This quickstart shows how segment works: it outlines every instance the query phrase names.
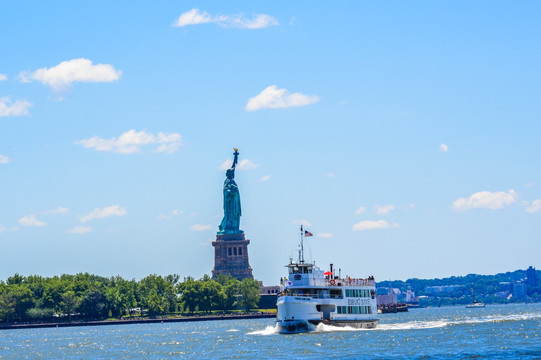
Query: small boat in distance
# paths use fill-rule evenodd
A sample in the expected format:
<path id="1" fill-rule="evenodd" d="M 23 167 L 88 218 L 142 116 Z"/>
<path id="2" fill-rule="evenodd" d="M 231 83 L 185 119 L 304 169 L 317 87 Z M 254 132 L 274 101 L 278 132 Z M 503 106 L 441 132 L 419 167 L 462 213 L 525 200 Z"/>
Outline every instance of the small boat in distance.
<path id="1" fill-rule="evenodd" d="M 477 302 L 475 299 L 472 304 L 470 304 L 466 305 L 466 308 L 484 308 L 485 306 L 485 304 L 481 302 Z"/>
<path id="2" fill-rule="evenodd" d="M 314 325 L 322 324 L 337 326 L 345 326 L 357 328 L 375 328 L 378 320 L 375 280 L 372 276 L 365 279 L 357 279 L 348 277 L 342 278 L 333 274 L 333 268 L 331 263 L 330 270 L 325 272 L 314 264 L 304 262 L 303 243 L 305 233 L 301 225 L 301 243 L 298 262 L 291 261 L 288 265 L 288 277 L 281 279 L 280 292 L 278 296 L 276 322 L 280 333 L 292 333 L 309 331 L 315 329 Z M 312 233 L 306 232 L 309 237 Z"/>

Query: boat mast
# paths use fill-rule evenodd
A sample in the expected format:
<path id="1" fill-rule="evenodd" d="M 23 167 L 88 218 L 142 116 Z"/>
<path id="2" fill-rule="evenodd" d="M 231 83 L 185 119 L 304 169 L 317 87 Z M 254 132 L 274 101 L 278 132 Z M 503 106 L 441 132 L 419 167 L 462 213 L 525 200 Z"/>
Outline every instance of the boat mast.
<path id="1" fill-rule="evenodd" d="M 303 242 L 304 236 L 303 225 L 301 225 L 301 240 L 300 244 L 299 259 L 299 263 L 303 264 L 304 262 L 304 253 Z"/>

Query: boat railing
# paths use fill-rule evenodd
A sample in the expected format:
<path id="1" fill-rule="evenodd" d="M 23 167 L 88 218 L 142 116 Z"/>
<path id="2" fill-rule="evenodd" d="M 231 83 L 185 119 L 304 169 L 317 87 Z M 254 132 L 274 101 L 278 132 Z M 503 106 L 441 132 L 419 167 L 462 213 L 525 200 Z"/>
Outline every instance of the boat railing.
<path id="1" fill-rule="evenodd" d="M 364 286 L 375 287 L 375 280 L 370 278 L 366 279 L 342 278 L 336 278 L 332 279 L 326 278 L 313 278 L 309 280 L 309 284 L 298 284 L 300 285 L 323 286 L 353 286 L 357 287 L 360 286 Z M 281 281 L 281 285 L 284 286 L 289 282 L 285 279 Z M 289 285 L 295 285 L 291 281 Z"/>
<path id="2" fill-rule="evenodd" d="M 340 278 L 337 278 L 333 279 L 325 279 L 323 280 L 324 284 L 324 286 L 375 286 L 375 280 L 371 279 L 363 279 L 343 278 L 345 279 Z"/>
<path id="3" fill-rule="evenodd" d="M 323 299 L 342 299 L 343 297 L 339 295 L 333 295 L 326 293 L 317 293 L 309 292 L 311 293 L 303 292 L 294 292 L 285 291 L 277 293 L 277 297 L 279 298 L 283 296 L 292 296 L 307 297 Z"/>

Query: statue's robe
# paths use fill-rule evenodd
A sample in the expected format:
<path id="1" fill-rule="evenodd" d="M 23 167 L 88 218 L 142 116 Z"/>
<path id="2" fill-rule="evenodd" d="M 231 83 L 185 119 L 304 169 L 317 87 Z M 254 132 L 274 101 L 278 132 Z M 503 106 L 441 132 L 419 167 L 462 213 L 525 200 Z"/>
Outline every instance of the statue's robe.
<path id="1" fill-rule="evenodd" d="M 224 183 L 223 192 L 224 202 L 223 206 L 224 210 L 224 217 L 220 226 L 220 230 L 229 233 L 239 233 L 241 210 L 240 196 L 239 189 L 236 183 L 233 179 L 227 178 Z"/>

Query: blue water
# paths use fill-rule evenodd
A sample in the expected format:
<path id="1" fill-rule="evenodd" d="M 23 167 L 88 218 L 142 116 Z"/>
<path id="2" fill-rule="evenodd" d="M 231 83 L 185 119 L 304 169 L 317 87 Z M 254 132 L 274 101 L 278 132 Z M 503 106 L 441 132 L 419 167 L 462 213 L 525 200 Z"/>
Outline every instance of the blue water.
<path id="1" fill-rule="evenodd" d="M 377 330 L 344 329 L 320 325 L 313 333 L 286 335 L 276 333 L 273 319 L 214 321 L 204 322 L 150 324 L 68 328 L 28 329 L 0 331 L 0 359 L 162 359 L 205 358 L 322 359 L 326 358 L 345 359 L 519 359 L 541 359 L 541 304 L 489 306 L 479 309 L 468 309 L 461 307 L 414 309 L 407 313 L 382 314 Z"/>

